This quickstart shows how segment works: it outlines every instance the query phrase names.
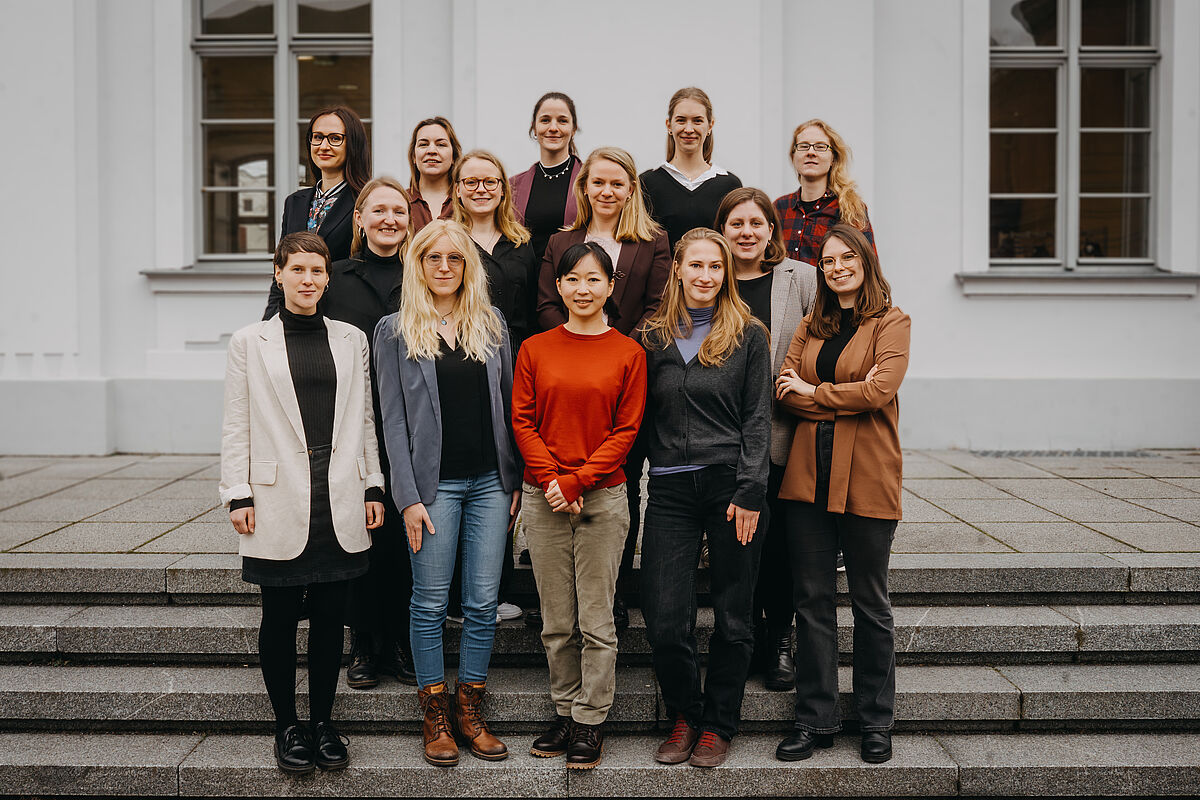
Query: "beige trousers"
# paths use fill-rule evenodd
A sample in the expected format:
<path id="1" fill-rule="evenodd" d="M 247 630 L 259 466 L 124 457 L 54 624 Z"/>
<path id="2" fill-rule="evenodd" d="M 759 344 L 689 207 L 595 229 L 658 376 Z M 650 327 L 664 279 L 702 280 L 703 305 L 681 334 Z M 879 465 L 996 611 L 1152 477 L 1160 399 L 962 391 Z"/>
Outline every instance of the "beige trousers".
<path id="1" fill-rule="evenodd" d="M 542 641 L 547 653 L 552 697 L 557 713 L 585 724 L 601 724 L 606 718 L 614 699 L 617 637 L 612 611 L 617 576 L 629 519 L 625 485 L 584 492 L 581 514 L 552 512 L 542 490 L 527 483 L 523 486 L 522 523 L 532 562 L 543 618 Z"/>

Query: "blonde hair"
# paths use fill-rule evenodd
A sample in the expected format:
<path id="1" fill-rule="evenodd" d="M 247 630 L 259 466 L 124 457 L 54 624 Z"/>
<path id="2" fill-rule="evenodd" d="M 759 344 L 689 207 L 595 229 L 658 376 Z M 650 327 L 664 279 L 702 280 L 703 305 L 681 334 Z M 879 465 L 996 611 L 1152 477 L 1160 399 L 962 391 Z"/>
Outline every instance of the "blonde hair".
<path id="1" fill-rule="evenodd" d="M 457 188 L 465 162 L 474 159 L 484 160 L 496 167 L 500 174 L 500 184 L 501 198 L 499 204 L 493 213 L 493 219 L 502 236 L 518 247 L 532 239 L 528 229 L 518 222 L 515 216 L 508 177 L 505 169 L 498 157 L 488 151 L 477 149 L 465 154 L 455 162 L 451 174 L 451 192 L 453 212 L 453 219 L 461 224 L 469 231 L 473 227 L 471 218 L 458 194 Z"/>
<path id="2" fill-rule="evenodd" d="M 586 188 L 591 169 L 596 161 L 603 159 L 620 166 L 626 173 L 631 185 L 631 193 L 620 213 L 616 236 L 617 241 L 652 241 L 662 230 L 650 215 L 646 208 L 634 160 L 627 151 L 614 147 L 601 147 L 592 151 L 584 162 L 574 185 L 574 192 L 577 205 L 576 221 L 566 230 L 586 230 L 593 218 L 593 212 L 586 193 Z"/>
<path id="3" fill-rule="evenodd" d="M 852 156 L 851 150 L 842 137 L 830 126 L 821 119 L 813 118 L 798 125 L 793 134 L 789 151 L 789 160 L 794 150 L 797 137 L 805 128 L 816 127 L 823 131 L 830 140 L 834 157 L 828 177 L 828 187 L 838 199 L 841 220 L 861 230 L 867 226 L 867 212 L 865 203 L 858 192 L 857 184 L 849 177 L 849 166 Z"/>
<path id="4" fill-rule="evenodd" d="M 652 318 L 648 320 L 643 330 L 643 339 L 651 349 L 665 349 L 677 338 L 690 335 L 692 331 L 692 322 L 685 303 L 681 280 L 674 273 L 685 261 L 688 248 L 695 242 L 711 241 L 719 248 L 724 268 L 724 278 L 718 292 L 711 327 L 700 347 L 698 358 L 702 365 L 708 367 L 720 366 L 741 345 L 748 325 L 763 327 L 752 315 L 748 305 L 739 296 L 730 245 L 721 234 L 709 228 L 694 228 L 686 233 L 675 245 L 672 280 L 668 281 L 661 305 Z"/>
<path id="5" fill-rule="evenodd" d="M 431 359 L 440 356 L 440 336 L 435 328 L 440 316 L 435 309 L 432 294 L 426 281 L 423 259 L 441 237 L 446 236 L 464 259 L 462 281 L 457 293 L 456 310 L 457 339 L 470 359 L 482 362 L 499 350 L 507 333 L 499 315 L 491 306 L 486 276 L 473 241 L 464 227 L 454 220 L 434 220 L 418 232 L 412 240 L 405 254 L 401 303 L 394 330 L 395 335 L 404 339 L 410 360 Z"/>
<path id="6" fill-rule="evenodd" d="M 667 117 L 669 122 L 677 104 L 684 100 L 692 100 L 701 104 L 705 109 L 708 122 L 711 127 L 713 120 L 713 110 L 710 98 L 704 91 L 696 87 L 686 87 L 675 92 L 669 102 Z M 702 145 L 702 157 L 705 162 L 712 164 L 713 142 L 713 135 L 711 128 Z M 674 158 L 676 147 L 675 141 L 669 130 L 667 134 L 666 160 L 670 161 Z"/>
<path id="7" fill-rule="evenodd" d="M 371 193 L 375 190 L 382 187 L 393 189 L 399 193 L 402 197 L 411 217 L 411 202 L 407 192 L 397 179 L 390 176 L 380 176 L 373 179 L 364 185 L 357 198 L 354 209 L 357 215 L 361 215 Z M 365 232 L 352 214 L 352 224 L 353 234 L 351 243 L 350 256 L 355 258 L 365 248 L 366 244 Z M 408 227 L 400 242 L 401 250 L 408 239 L 412 228 Z"/>

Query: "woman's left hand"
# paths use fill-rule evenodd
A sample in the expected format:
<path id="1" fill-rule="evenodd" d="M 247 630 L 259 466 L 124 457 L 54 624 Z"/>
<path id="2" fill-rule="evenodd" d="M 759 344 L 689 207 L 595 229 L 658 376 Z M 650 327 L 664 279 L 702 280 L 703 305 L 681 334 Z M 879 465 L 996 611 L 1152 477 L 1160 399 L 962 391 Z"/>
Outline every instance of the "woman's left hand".
<path id="1" fill-rule="evenodd" d="M 782 370 L 776 381 L 776 399 L 782 400 L 784 396 L 790 392 L 794 392 L 801 397 L 813 397 L 816 387 L 801 379 L 794 370 L 789 368 Z"/>
<path id="2" fill-rule="evenodd" d="M 727 510 L 727 521 L 734 521 L 737 539 L 743 545 L 748 545 L 751 541 L 756 530 L 760 512 L 747 510 L 731 503 Z"/>
<path id="3" fill-rule="evenodd" d="M 521 507 L 521 491 L 517 490 L 512 493 L 512 500 L 510 506 L 510 520 L 508 526 L 508 532 L 511 533 L 514 529 L 517 516 Z"/>
<path id="4" fill-rule="evenodd" d="M 378 528 L 383 524 L 384 518 L 384 505 L 380 502 L 365 502 L 366 512 L 366 525 L 367 529 L 374 529 Z"/>

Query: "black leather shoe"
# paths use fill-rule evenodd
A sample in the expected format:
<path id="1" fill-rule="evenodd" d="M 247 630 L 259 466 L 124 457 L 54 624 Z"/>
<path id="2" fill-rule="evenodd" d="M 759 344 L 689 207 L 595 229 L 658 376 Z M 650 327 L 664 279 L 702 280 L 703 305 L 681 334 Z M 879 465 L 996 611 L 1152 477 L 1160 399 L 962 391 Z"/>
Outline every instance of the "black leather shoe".
<path id="1" fill-rule="evenodd" d="M 384 641 L 376 661 L 376 669 L 378 673 L 394 676 L 401 683 L 412 686 L 416 686 L 417 682 L 412 658 L 405 643 L 399 640 Z"/>
<path id="2" fill-rule="evenodd" d="M 793 656 L 793 639 L 790 627 L 785 631 L 771 636 L 774 652 L 772 660 L 765 672 L 765 687 L 771 691 L 788 691 L 794 689 L 795 671 Z"/>
<path id="3" fill-rule="evenodd" d="M 342 736 L 329 722 L 320 722 L 315 725 L 313 738 L 315 751 L 314 758 L 316 766 L 323 770 L 339 770 L 345 768 L 349 762 L 347 747 L 349 741 L 347 737 Z"/>
<path id="4" fill-rule="evenodd" d="M 566 764 L 569 769 L 578 769 L 589 770 L 594 768 L 601 762 L 603 755 L 603 743 L 604 737 L 601 724 L 589 725 L 573 721 L 570 740 L 567 747 L 566 756 Z"/>
<path id="5" fill-rule="evenodd" d="M 776 759 L 783 761 L 796 761 L 808 759 L 812 755 L 815 748 L 829 748 L 833 746 L 833 734 L 817 734 L 804 730 L 796 730 L 778 745 L 776 751 Z"/>
<path id="6" fill-rule="evenodd" d="M 276 733 L 274 748 L 276 762 L 280 769 L 289 774 L 298 775 L 311 773 L 315 769 L 313 749 L 309 730 L 305 726 L 297 724 L 288 727 L 281 733 Z"/>
<path id="7" fill-rule="evenodd" d="M 564 754 L 570 741 L 573 722 L 572 717 L 557 715 L 555 719 L 548 730 L 532 743 L 530 752 L 534 757 L 547 758 Z"/>
<path id="8" fill-rule="evenodd" d="M 614 621 L 616 629 L 620 631 L 627 629 L 629 625 L 629 617 L 628 610 L 622 598 L 618 595 L 614 595 L 613 612 Z"/>
<path id="9" fill-rule="evenodd" d="M 351 635 L 350 665 L 346 672 L 347 684 L 353 689 L 369 689 L 378 685 L 378 677 L 375 663 L 374 642 L 371 634 L 359 632 L 352 630 Z"/>
<path id="10" fill-rule="evenodd" d="M 538 608 L 531 608 L 526 611 L 524 615 L 524 624 L 529 628 L 540 631 L 543 626 L 543 618 Z"/>
<path id="11" fill-rule="evenodd" d="M 860 754 L 863 761 L 870 763 L 883 763 L 889 761 L 892 757 L 891 735 L 889 731 L 871 731 L 862 734 Z"/>

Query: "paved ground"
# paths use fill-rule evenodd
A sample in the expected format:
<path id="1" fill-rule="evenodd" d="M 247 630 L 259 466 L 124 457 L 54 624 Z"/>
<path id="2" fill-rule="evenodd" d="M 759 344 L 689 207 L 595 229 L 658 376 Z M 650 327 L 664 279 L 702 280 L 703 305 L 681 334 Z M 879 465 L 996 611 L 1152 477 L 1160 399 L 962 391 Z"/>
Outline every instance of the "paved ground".
<path id="1" fill-rule="evenodd" d="M 1200 552 L 1200 449 L 1146 451 L 1118 456 L 1066 455 L 981 455 L 963 451 L 910 451 L 905 454 L 904 513 L 892 551 L 899 553 L 1046 552 Z M 107 553 L 235 553 L 238 542 L 225 513 L 217 504 L 217 456 L 115 455 L 104 457 L 0 457 L 0 552 Z"/>

